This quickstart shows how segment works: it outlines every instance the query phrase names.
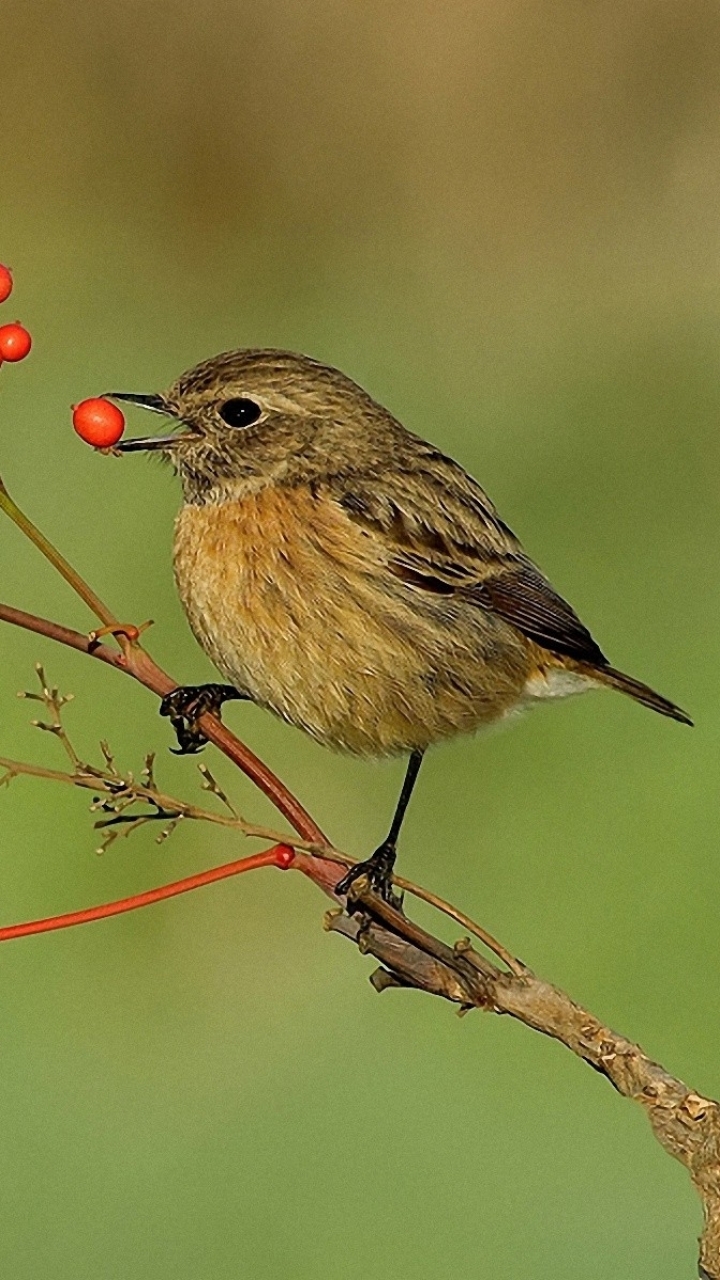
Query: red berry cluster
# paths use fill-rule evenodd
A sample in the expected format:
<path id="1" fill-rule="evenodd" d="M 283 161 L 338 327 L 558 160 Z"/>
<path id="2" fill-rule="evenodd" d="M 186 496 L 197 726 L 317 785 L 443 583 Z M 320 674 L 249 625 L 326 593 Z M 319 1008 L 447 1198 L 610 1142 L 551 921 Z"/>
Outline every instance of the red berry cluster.
<path id="1" fill-rule="evenodd" d="M 124 416 L 118 408 L 103 398 L 90 398 L 73 407 L 73 425 L 78 435 L 88 443 L 99 449 L 112 448 L 122 436 L 125 425 Z M 31 334 L 18 322 L 0 326 L 0 363 L 21 361 L 29 354 L 32 344 Z M 13 289 L 13 279 L 11 271 L 7 266 L 0 264 L 0 304 L 8 299 Z"/>
<path id="2" fill-rule="evenodd" d="M 21 361 L 28 355 L 32 345 L 31 334 L 18 322 L 0 326 L 0 365 L 3 361 L 10 362 Z M 13 280 L 11 270 L 0 263 L 0 303 L 5 302 L 13 290 Z"/>

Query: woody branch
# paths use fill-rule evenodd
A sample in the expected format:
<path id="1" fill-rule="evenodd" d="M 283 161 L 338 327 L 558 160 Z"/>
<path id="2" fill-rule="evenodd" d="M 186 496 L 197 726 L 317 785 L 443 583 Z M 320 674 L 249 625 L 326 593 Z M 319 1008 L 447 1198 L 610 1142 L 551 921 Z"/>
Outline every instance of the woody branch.
<path id="1" fill-rule="evenodd" d="M 414 988 L 455 1003 L 461 1008 L 509 1015 L 534 1030 L 558 1040 L 610 1081 L 619 1093 L 641 1104 L 662 1147 L 685 1166 L 702 1201 L 704 1220 L 699 1257 L 700 1274 L 708 1280 L 720 1280 L 720 1103 L 694 1091 L 647 1056 L 638 1045 L 613 1031 L 558 988 L 540 978 L 479 926 L 432 894 L 397 878 L 397 883 L 440 908 L 482 940 L 495 958 L 491 960 L 464 936 L 452 947 L 392 908 L 359 881 L 352 902 L 340 902 L 333 891 L 350 859 L 332 848 L 318 824 L 272 771 L 212 714 L 203 715 L 199 723 L 207 738 L 270 799 L 294 830 L 294 834 L 271 832 L 240 821 L 224 823 L 247 834 L 260 835 L 294 849 L 293 865 L 337 904 L 325 917 L 326 928 L 355 943 L 363 954 L 370 954 L 381 963 L 370 979 L 375 989 Z M 139 628 L 122 624 L 15 505 L 0 480 L 0 506 L 45 555 L 97 616 L 102 626 L 90 635 L 1 603 L 0 620 L 48 638 L 115 668 L 162 698 L 178 684 L 156 664 L 139 640 Z M 102 777 L 83 775 L 82 769 L 65 774 L 4 759 L 0 763 L 8 774 L 33 773 L 85 786 L 101 784 Z M 162 890 L 142 897 L 146 902 L 170 895 Z M 260 854 L 245 864 L 270 865 Z M 218 877 L 209 873 L 195 878 L 201 884 Z M 102 636 L 116 637 L 118 649 L 105 642 Z M 101 910 L 87 919 L 112 912 Z M 208 816 L 186 812 L 183 817 Z"/>

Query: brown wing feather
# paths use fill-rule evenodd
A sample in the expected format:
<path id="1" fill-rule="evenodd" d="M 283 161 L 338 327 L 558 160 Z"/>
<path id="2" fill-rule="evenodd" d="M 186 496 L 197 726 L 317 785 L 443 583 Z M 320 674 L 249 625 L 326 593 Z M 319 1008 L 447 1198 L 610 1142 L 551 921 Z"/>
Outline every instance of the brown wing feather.
<path id="1" fill-rule="evenodd" d="M 607 660 L 590 633 L 567 602 L 556 592 L 534 566 L 528 562 L 490 576 L 469 592 L 478 602 L 504 618 L 535 642 L 555 653 L 600 666 L 607 666 Z"/>
<path id="2" fill-rule="evenodd" d="M 389 559 L 389 570 L 407 582 L 438 594 L 460 594 L 473 603 L 501 617 L 539 645 L 554 653 L 599 666 L 607 666 L 607 660 L 590 633 L 567 602 L 559 596 L 531 562 L 515 558 L 494 566 L 485 565 L 483 578 L 472 577 L 466 564 L 438 563 L 437 557 L 421 557 L 414 553 L 399 553 Z"/>
<path id="3" fill-rule="evenodd" d="M 400 474 L 384 474 L 371 483 L 367 476 L 346 477 L 335 494 L 348 516 L 383 539 L 389 571 L 410 585 L 436 594 L 457 595 L 507 621 L 529 639 L 556 654 L 603 668 L 608 660 L 569 604 L 558 595 L 533 563 L 525 555 L 513 532 L 501 521 L 483 490 L 456 464 L 440 455 L 435 455 L 435 466 L 412 467 Z"/>

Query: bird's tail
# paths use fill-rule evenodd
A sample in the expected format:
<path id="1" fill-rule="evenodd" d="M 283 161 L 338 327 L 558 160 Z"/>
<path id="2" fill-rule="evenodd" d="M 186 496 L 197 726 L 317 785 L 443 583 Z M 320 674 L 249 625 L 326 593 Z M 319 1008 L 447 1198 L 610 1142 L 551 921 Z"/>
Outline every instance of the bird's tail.
<path id="1" fill-rule="evenodd" d="M 584 668 L 584 673 L 600 684 L 624 693 L 643 705 L 663 715 L 691 726 L 694 722 L 685 711 L 643 683 L 609 666 L 588 666 Z"/>

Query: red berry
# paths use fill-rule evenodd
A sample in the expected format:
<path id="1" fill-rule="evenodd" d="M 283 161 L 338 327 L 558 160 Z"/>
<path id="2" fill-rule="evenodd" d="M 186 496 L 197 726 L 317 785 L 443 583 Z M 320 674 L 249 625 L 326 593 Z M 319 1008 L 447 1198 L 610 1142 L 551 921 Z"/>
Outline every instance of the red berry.
<path id="1" fill-rule="evenodd" d="M 0 326 L 0 361 L 16 362 L 24 359 L 30 351 L 32 343 L 31 334 L 18 322 Z"/>
<path id="2" fill-rule="evenodd" d="M 73 407 L 72 421 L 74 429 L 83 440 L 96 448 L 110 448 L 119 441 L 125 428 L 125 420 L 121 411 L 113 404 L 102 398 L 88 398 Z"/>
<path id="3" fill-rule="evenodd" d="M 295 860 L 295 854 L 293 850 L 287 846 L 279 845 L 275 851 L 275 861 L 276 865 L 279 869 L 286 870 L 290 868 Z"/>
<path id="4" fill-rule="evenodd" d="M 11 294 L 13 287 L 13 278 L 10 269 L 0 263 L 0 303 L 4 302 Z"/>

